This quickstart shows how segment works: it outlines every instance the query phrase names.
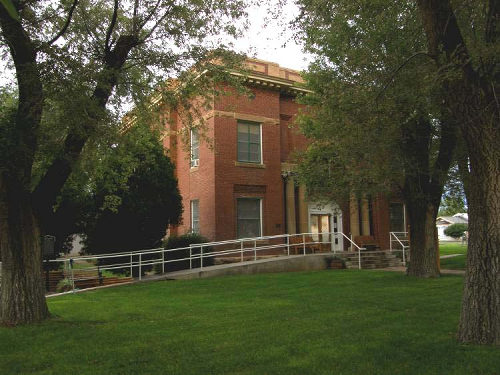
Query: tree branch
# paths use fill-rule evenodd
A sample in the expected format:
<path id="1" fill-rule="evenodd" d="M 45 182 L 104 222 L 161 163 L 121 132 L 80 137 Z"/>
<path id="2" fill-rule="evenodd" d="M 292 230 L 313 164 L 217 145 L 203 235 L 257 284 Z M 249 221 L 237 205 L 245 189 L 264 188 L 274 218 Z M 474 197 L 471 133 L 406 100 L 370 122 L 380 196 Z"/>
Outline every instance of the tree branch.
<path id="1" fill-rule="evenodd" d="M 490 0 L 486 22 L 485 33 L 485 39 L 487 43 L 494 43 L 497 39 L 499 30 L 498 29 L 498 24 L 500 21 L 500 0 Z"/>
<path id="2" fill-rule="evenodd" d="M 435 57 L 426 52 L 421 51 L 414 54 L 409 57 L 398 67 L 392 72 L 391 76 L 387 81 L 383 88 L 382 89 L 377 95 L 374 102 L 378 102 L 382 94 L 386 91 L 389 86 L 394 80 L 396 76 L 403 67 L 407 65 L 410 61 L 416 57 L 421 56 L 426 56 L 432 59 L 435 59 Z"/>
<path id="3" fill-rule="evenodd" d="M 12 151 L 12 158 L 6 166 L 21 181 L 28 186 L 31 175 L 32 164 L 37 141 L 37 130 L 40 125 L 43 101 L 43 92 L 39 69 L 36 60 L 37 53 L 32 41 L 24 30 L 20 21 L 13 19 L 4 7 L 0 5 L 0 24 L 3 37 L 7 43 L 15 66 L 18 85 L 19 96 L 15 122 L 16 136 Z M 2 160 L 2 164 L 7 163 L 7 160 Z"/>
<path id="4" fill-rule="evenodd" d="M 153 9 L 145 18 L 141 25 L 139 25 L 137 30 L 135 31 L 139 32 L 146 24 L 152 17 L 156 12 L 160 4 L 160 0 L 157 0 L 157 2 L 153 8 Z"/>
<path id="5" fill-rule="evenodd" d="M 441 121 L 441 129 L 439 150 L 438 155 L 434 164 L 430 184 L 430 188 L 431 198 L 435 204 L 439 204 L 443 192 L 444 186 L 448 173 L 456 146 L 457 141 L 458 123 L 452 119 Z"/>
<path id="6" fill-rule="evenodd" d="M 170 15 L 172 7 L 171 9 L 166 10 L 165 13 L 156 23 L 151 29 L 139 42 L 140 43 L 144 43 L 154 32 L 161 22 L 169 15 Z M 145 21 L 141 27 L 141 30 L 143 26 L 144 27 L 147 21 Z"/>
<path id="7" fill-rule="evenodd" d="M 70 24 L 72 19 L 73 13 L 78 3 L 78 0 L 74 0 L 68 14 L 68 16 L 64 25 L 62 29 L 51 39 L 46 43 L 46 46 L 49 46 L 59 39 L 60 37 L 64 35 Z"/>
<path id="8" fill-rule="evenodd" d="M 73 166 L 78 159 L 88 139 L 94 134 L 99 122 L 103 118 L 106 105 L 118 80 L 119 75 L 124 65 L 131 50 L 136 46 L 138 42 L 136 37 L 132 35 L 121 35 L 112 51 L 107 52 L 104 57 L 104 67 L 90 99 L 92 103 L 88 108 L 89 118 L 83 129 L 73 129 L 68 135 L 65 140 L 62 153 L 57 157 L 53 161 L 32 193 L 32 199 L 34 207 L 38 215 L 43 218 L 52 215 L 52 208 L 56 201 L 58 195 L 72 171 Z"/>
<path id="9" fill-rule="evenodd" d="M 138 14 L 139 0 L 135 0 L 134 3 L 133 16 L 132 23 L 133 21 L 133 26 L 132 33 L 135 34 L 138 32 L 137 16 Z"/>
<path id="10" fill-rule="evenodd" d="M 114 8 L 112 17 L 111 22 L 106 33 L 105 46 L 105 51 L 106 53 L 110 51 L 110 45 L 109 45 L 112 33 L 113 30 L 116 24 L 119 2 L 118 0 L 114 0 Z"/>

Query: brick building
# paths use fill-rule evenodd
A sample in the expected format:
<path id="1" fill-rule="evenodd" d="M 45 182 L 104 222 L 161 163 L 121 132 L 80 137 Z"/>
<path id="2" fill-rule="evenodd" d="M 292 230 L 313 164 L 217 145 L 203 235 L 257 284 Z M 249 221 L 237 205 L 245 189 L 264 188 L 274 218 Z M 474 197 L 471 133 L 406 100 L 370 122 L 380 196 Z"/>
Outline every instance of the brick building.
<path id="1" fill-rule="evenodd" d="M 290 159 L 294 151 L 304 149 L 307 145 L 307 139 L 291 126 L 300 107 L 294 100 L 297 94 L 306 90 L 301 87 L 302 79 L 299 73 L 272 63 L 249 58 L 248 63 L 252 72 L 246 82 L 254 95 L 250 98 L 233 92 L 231 88 L 229 94 L 221 96 L 214 101 L 212 110 L 206 114 L 206 136 L 213 141 L 211 146 L 201 141 L 196 131 L 190 131 L 191 151 L 181 147 L 177 132 L 183 125 L 177 113 L 171 113 L 170 134 L 164 138 L 164 145 L 169 151 L 175 165 L 184 207 L 182 224 L 171 231 L 180 234 L 195 230 L 211 240 L 221 240 L 288 233 L 321 232 L 339 231 L 352 236 L 359 244 L 375 244 L 383 249 L 389 248 L 389 230 L 403 231 L 405 227 L 404 210 L 402 203 L 383 198 L 354 200 L 341 206 L 336 205 L 322 206 L 306 201 L 304 187 L 296 184 Z M 335 245 L 339 250 L 348 246 L 340 238 Z"/>

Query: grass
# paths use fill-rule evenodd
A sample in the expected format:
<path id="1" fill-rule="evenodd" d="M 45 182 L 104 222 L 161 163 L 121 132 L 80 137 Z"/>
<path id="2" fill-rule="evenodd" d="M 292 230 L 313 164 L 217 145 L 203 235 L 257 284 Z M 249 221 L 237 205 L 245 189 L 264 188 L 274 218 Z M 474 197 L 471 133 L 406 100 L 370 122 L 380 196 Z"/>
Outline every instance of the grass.
<path id="1" fill-rule="evenodd" d="M 444 269 L 465 270 L 466 263 L 466 259 L 467 245 L 463 245 L 459 242 L 444 243 L 442 241 L 439 245 L 440 249 L 440 256 L 447 255 L 456 254 L 460 254 L 460 256 L 450 258 L 440 259 L 441 268 Z"/>
<path id="2" fill-rule="evenodd" d="M 467 250 L 467 245 L 463 245 L 459 242 L 440 242 L 439 245 L 440 255 L 461 254 L 466 254 Z"/>
<path id="3" fill-rule="evenodd" d="M 49 306 L 54 318 L 42 324 L 13 328 L 0 328 L 0 374 L 287 374 L 498 374 L 500 367 L 499 348 L 456 344 L 455 335 L 458 322 L 463 277 L 449 276 L 428 280 L 406 277 L 402 273 L 342 270 L 330 271 L 240 276 L 186 281 L 146 283 L 112 288 L 49 299 Z"/>

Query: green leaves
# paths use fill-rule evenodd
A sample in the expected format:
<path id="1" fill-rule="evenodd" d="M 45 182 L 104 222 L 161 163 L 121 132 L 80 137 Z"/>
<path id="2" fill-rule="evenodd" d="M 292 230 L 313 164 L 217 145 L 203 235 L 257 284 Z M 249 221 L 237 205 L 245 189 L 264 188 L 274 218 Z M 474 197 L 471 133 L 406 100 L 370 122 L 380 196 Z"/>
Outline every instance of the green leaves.
<path id="1" fill-rule="evenodd" d="M 299 169 L 311 195 L 322 192 L 331 198 L 345 199 L 348 191 L 371 193 L 388 192 L 403 185 L 405 173 L 409 172 L 406 161 L 407 151 L 402 145 L 402 129 L 418 112 L 439 118 L 439 112 L 431 99 L 435 91 L 434 77 L 428 58 L 418 56 L 408 61 L 409 57 L 424 49 L 426 40 L 418 20 L 414 3 L 403 1 L 362 0 L 354 2 L 347 0 L 324 1 L 302 0 L 298 3 L 302 13 L 295 25 L 308 51 L 316 56 L 305 77 L 312 92 L 300 100 L 312 108 L 298 118 L 301 129 L 314 142 L 300 159 L 305 165 Z M 325 160 L 320 155 L 335 155 Z M 325 174 L 326 167 L 330 173 Z"/>

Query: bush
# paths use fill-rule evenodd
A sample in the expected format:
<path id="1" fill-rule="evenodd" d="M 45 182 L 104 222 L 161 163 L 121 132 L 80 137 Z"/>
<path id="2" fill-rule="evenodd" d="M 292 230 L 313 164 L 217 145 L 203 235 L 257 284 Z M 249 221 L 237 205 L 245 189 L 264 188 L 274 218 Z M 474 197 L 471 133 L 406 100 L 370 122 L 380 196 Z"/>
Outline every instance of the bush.
<path id="1" fill-rule="evenodd" d="M 179 236 L 170 236 L 164 243 L 164 249 L 172 249 L 188 247 L 193 244 L 198 244 L 208 242 L 208 239 L 196 233 L 190 233 Z M 166 263 L 165 268 L 166 272 L 169 272 L 191 268 L 189 259 L 180 261 Z M 181 250 L 165 253 L 165 259 L 168 260 L 189 258 L 190 254 L 190 249 L 181 249 Z M 203 256 L 203 266 L 210 266 L 214 265 L 214 256 Z M 192 259 L 192 268 L 199 268 L 201 263 L 200 258 Z M 191 247 L 191 255 L 199 255 L 201 250 L 201 246 L 199 247 Z M 210 247 L 203 247 L 203 254 L 212 252 L 214 248 Z"/>
<path id="2" fill-rule="evenodd" d="M 65 279 L 60 280 L 57 285 L 56 288 L 56 292 L 60 293 L 72 290 L 73 286 L 73 284 L 71 280 L 67 278 L 63 278 Z"/>
<path id="3" fill-rule="evenodd" d="M 468 228 L 467 224 L 460 223 L 456 223 L 449 226 L 444 230 L 444 234 L 450 237 L 456 238 L 457 239 L 461 238 L 464 234 L 464 233 Z"/>

